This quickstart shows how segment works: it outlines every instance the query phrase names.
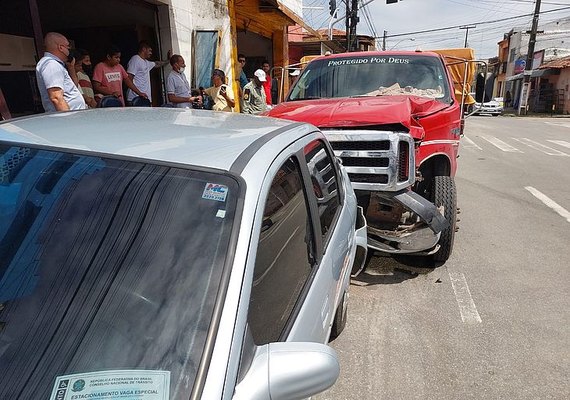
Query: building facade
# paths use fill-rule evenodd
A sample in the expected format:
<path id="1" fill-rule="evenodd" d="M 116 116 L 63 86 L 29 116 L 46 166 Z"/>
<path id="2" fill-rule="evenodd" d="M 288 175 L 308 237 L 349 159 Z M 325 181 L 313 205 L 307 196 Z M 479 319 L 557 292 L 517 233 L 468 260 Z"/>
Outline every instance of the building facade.
<path id="1" fill-rule="evenodd" d="M 52 30 L 64 34 L 74 47 L 88 50 L 94 63 L 104 60 L 107 46 L 114 45 L 121 49 L 121 63 L 125 68 L 131 56 L 137 53 L 139 41 L 146 40 L 153 46 L 154 60 L 165 60 L 169 51 L 183 55 L 187 65 L 185 73 L 192 87 L 210 86 L 212 68 L 220 68 L 226 72 L 228 83 L 234 85 L 234 93 L 238 93 L 236 79 L 238 72 L 237 53 L 243 53 L 250 58 L 246 71 L 251 76 L 262 60 L 267 60 L 273 65 L 282 65 L 288 63 L 287 26 L 295 24 L 295 19 L 301 19 L 302 0 L 240 0 L 239 5 L 236 0 L 85 0 L 78 2 L 67 0 L 30 0 L 5 2 L 0 12 L 0 88 L 13 117 L 43 111 L 35 80 L 35 65 L 43 54 L 43 36 Z M 165 79 L 170 70 L 168 66 L 163 69 L 156 69 L 151 72 L 153 102 L 156 107 L 165 102 Z"/>

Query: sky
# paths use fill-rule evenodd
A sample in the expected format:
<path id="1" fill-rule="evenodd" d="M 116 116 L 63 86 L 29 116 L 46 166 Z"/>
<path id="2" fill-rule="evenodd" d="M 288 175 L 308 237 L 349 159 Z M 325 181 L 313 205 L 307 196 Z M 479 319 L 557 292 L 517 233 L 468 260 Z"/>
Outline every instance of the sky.
<path id="1" fill-rule="evenodd" d="M 532 15 L 503 21 L 490 22 L 534 13 L 535 0 L 401 0 L 397 3 L 388 5 L 385 0 L 374 0 L 363 9 L 359 9 L 360 21 L 356 32 L 380 38 L 377 48 L 381 49 L 381 38 L 385 29 L 388 36 L 386 42 L 386 49 L 414 50 L 418 47 L 425 50 L 430 49 L 464 47 L 466 31 L 458 26 L 477 26 L 469 29 L 467 38 L 468 46 L 474 48 L 478 59 L 485 59 L 497 56 L 498 48 L 497 43 L 503 39 L 503 35 L 515 27 L 530 29 L 532 24 Z M 328 28 L 330 19 L 329 12 L 329 0 L 303 0 L 303 18 L 312 28 Z M 570 0 L 541 0 L 541 12 L 568 7 L 564 10 L 540 14 L 539 24 L 570 17 Z M 345 0 L 336 0 L 340 10 L 339 16 L 344 16 Z M 336 29 L 346 30 L 344 20 L 334 25 Z M 427 33 L 413 33 L 419 31 L 445 28 L 450 29 Z M 570 32 L 559 34 L 566 37 L 570 44 Z M 366 3 L 371 0 L 359 0 L 359 4 Z M 389 35 L 403 35 L 391 37 Z"/>

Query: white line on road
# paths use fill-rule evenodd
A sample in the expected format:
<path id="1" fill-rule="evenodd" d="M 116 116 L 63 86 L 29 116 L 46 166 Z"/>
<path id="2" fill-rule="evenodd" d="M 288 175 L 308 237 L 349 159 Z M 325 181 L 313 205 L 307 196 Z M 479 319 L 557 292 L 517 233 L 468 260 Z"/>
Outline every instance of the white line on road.
<path id="1" fill-rule="evenodd" d="M 462 140 L 464 140 L 468 143 L 467 145 L 463 145 L 464 148 L 478 148 L 476 149 L 481 150 L 483 149 L 470 139 L 468 137 L 464 136 Z"/>
<path id="2" fill-rule="evenodd" d="M 546 123 L 551 125 L 560 126 L 568 128 L 570 128 L 570 123 L 566 122 L 546 122 Z"/>
<path id="3" fill-rule="evenodd" d="M 565 153 L 545 145 L 527 138 L 512 138 L 512 139 L 524 144 L 531 148 L 532 148 L 541 152 L 548 155 L 559 156 L 570 156 Z"/>
<path id="4" fill-rule="evenodd" d="M 533 187 L 528 186 L 524 188 L 534 196 L 541 201 L 547 206 L 556 212 L 570 223 L 570 212 L 542 193 Z"/>
<path id="5" fill-rule="evenodd" d="M 505 152 L 522 153 L 524 153 L 522 151 L 506 143 L 495 137 L 491 136 L 488 137 L 484 136 L 479 136 L 483 139 L 487 141 L 496 147 Z"/>
<path id="6" fill-rule="evenodd" d="M 560 140 L 548 140 L 549 142 L 568 148 L 570 148 L 570 142 L 568 142 Z"/>
<path id="7" fill-rule="evenodd" d="M 449 275 L 461 316 L 463 322 L 471 324 L 477 323 L 481 323 L 482 321 L 471 295 L 467 282 L 463 273 L 455 272 L 449 272 Z"/>

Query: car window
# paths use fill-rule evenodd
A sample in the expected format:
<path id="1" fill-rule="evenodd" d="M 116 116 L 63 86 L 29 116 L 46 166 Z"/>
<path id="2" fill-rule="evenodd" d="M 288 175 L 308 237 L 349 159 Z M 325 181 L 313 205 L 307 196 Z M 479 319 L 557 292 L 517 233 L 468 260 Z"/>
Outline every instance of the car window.
<path id="1" fill-rule="evenodd" d="M 200 364 L 229 245 L 239 190 L 235 179 L 214 173 L 106 158 L 11 146 L 0 147 L 0 399 L 48 399 L 55 385 L 77 382 L 74 392 L 84 395 L 95 388 L 111 392 L 122 379 L 140 380 L 137 390 L 155 379 L 170 377 L 159 389 L 162 398 L 188 399 Z M 76 375 L 75 379 L 62 379 L 70 375 Z"/>
<path id="2" fill-rule="evenodd" d="M 278 341 L 291 315 L 305 284 L 310 276 L 313 264 L 314 242 L 307 202 L 298 165 L 292 158 L 281 166 L 273 180 L 265 204 L 261 231 L 257 249 L 252 289 L 248 315 L 248 321 L 254 340 L 257 345 Z"/>
<path id="3" fill-rule="evenodd" d="M 340 205 L 340 199 L 336 171 L 334 164 L 334 160 L 327 151 L 323 142 L 319 140 L 315 140 L 305 147 L 304 151 L 306 160 L 311 178 L 313 190 L 317 200 L 323 243 L 327 242 L 332 226 L 334 222 L 336 213 Z"/>

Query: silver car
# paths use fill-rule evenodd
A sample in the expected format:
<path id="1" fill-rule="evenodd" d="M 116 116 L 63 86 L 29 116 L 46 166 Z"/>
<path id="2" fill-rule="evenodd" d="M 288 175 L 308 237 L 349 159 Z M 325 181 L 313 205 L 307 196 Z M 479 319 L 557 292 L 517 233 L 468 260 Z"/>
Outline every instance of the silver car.
<path id="1" fill-rule="evenodd" d="M 345 326 L 350 274 L 362 267 L 366 254 L 366 228 L 348 178 L 321 133 L 314 126 L 267 118 L 194 110 L 130 108 L 57 113 L 12 120 L 0 123 L 0 399 L 100 400 L 118 399 L 292 399 L 309 397 L 333 385 L 340 371 L 336 353 L 325 344 Z"/>

